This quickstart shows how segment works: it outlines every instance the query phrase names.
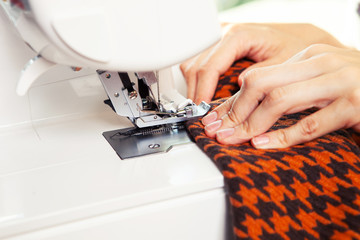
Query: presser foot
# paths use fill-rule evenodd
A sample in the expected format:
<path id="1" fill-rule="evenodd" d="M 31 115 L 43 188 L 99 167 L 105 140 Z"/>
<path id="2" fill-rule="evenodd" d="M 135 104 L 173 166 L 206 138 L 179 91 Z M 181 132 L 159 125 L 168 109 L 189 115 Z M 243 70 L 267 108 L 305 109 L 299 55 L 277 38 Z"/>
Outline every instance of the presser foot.
<path id="1" fill-rule="evenodd" d="M 171 124 L 140 128 L 134 127 L 109 131 L 103 133 L 103 135 L 121 159 L 124 159 L 162 152 L 167 152 L 171 150 L 173 146 L 192 142 L 186 131 L 184 123 L 178 123 L 176 124 Z"/>

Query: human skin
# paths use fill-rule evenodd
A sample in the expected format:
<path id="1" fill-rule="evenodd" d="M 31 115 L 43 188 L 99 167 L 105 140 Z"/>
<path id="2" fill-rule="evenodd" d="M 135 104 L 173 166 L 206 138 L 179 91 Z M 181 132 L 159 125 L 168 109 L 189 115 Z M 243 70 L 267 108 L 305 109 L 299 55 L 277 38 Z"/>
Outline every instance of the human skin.
<path id="1" fill-rule="evenodd" d="M 242 73 L 239 78 L 241 90 L 202 119 L 205 128 L 205 133 L 211 137 L 215 137 L 222 144 L 235 144 L 250 141 L 256 148 L 282 148 L 308 141 L 332 131 L 342 128 L 348 128 L 352 127 L 356 130 L 360 130 L 360 53 L 356 50 L 345 47 L 329 34 L 320 29 L 308 24 L 226 24 L 227 29 L 222 40 L 215 47 L 184 63 L 181 67 L 188 83 L 189 97 L 198 102 L 202 100 L 209 101 L 212 96 L 219 77 L 235 60 L 245 57 L 252 59 L 257 63 Z M 289 128 L 265 133 L 282 115 L 298 112 L 315 106 L 320 110 L 308 116 Z"/>

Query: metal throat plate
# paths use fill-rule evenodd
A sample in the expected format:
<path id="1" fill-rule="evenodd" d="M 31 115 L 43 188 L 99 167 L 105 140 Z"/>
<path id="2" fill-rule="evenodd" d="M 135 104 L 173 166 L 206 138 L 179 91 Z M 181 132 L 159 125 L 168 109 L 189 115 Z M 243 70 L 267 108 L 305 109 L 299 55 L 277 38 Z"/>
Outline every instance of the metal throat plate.
<path id="1" fill-rule="evenodd" d="M 104 132 L 103 135 L 121 159 L 124 159 L 162 152 L 167 152 L 171 150 L 174 145 L 177 145 L 191 142 L 191 140 L 187 133 L 185 128 L 183 124 L 174 126 L 172 125 L 164 125 L 152 127 L 144 128 L 137 128 L 135 127 L 115 130 Z"/>

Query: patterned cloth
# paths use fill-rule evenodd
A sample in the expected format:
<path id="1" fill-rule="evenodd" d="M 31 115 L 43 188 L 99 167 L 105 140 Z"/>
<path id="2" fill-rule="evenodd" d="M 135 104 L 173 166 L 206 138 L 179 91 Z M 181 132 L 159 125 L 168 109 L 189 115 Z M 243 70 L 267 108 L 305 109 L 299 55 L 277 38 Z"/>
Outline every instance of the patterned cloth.
<path id="1" fill-rule="evenodd" d="M 284 149 L 262 150 L 253 148 L 249 143 L 234 145 L 222 145 L 204 134 L 204 127 L 199 119 L 187 122 L 187 127 L 190 134 L 198 145 L 216 164 L 223 174 L 231 208 L 233 229 L 236 239 L 360 239 L 360 149 L 356 142 L 360 143 L 359 134 L 346 130 L 338 130 L 310 142 Z M 210 104 L 214 107 L 224 101 L 224 97 L 230 96 L 238 90 L 237 79 L 239 74 L 253 62 L 242 60 L 236 62 L 221 78 L 214 98 L 219 99 Z M 289 126 L 317 109 L 311 109 L 299 113 L 287 115 L 278 120 L 270 131 Z"/>

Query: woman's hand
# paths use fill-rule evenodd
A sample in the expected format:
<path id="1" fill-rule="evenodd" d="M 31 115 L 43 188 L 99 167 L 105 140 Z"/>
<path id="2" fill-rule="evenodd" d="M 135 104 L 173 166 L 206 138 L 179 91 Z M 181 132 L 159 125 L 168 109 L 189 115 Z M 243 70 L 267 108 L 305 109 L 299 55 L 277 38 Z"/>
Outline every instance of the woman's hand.
<path id="1" fill-rule="evenodd" d="M 242 73 L 239 79 L 242 79 L 246 72 L 256 67 L 267 66 L 282 63 L 290 57 L 314 43 L 323 43 L 335 46 L 342 46 L 336 39 L 324 31 L 310 24 L 228 24 L 223 24 L 223 37 L 218 44 L 197 56 L 183 63 L 180 67 L 187 82 L 188 97 L 194 100 L 197 104 L 204 100 L 208 102 L 212 99 L 220 75 L 224 73 L 231 65 L 236 60 L 246 57 L 258 62 Z"/>
<path id="2" fill-rule="evenodd" d="M 281 64 L 253 69 L 242 75 L 242 86 L 240 91 L 202 119 L 206 134 L 211 137 L 215 137 L 222 144 L 236 144 L 251 140 L 252 145 L 257 148 L 282 148 L 305 142 L 341 128 L 353 128 L 358 131 L 360 130 L 360 51 L 344 48 L 339 48 L 323 44 L 315 44 L 297 54 L 285 62 Z M 320 110 L 304 118 L 294 125 L 287 128 L 265 133 L 282 115 L 301 111 L 315 106 Z"/>

